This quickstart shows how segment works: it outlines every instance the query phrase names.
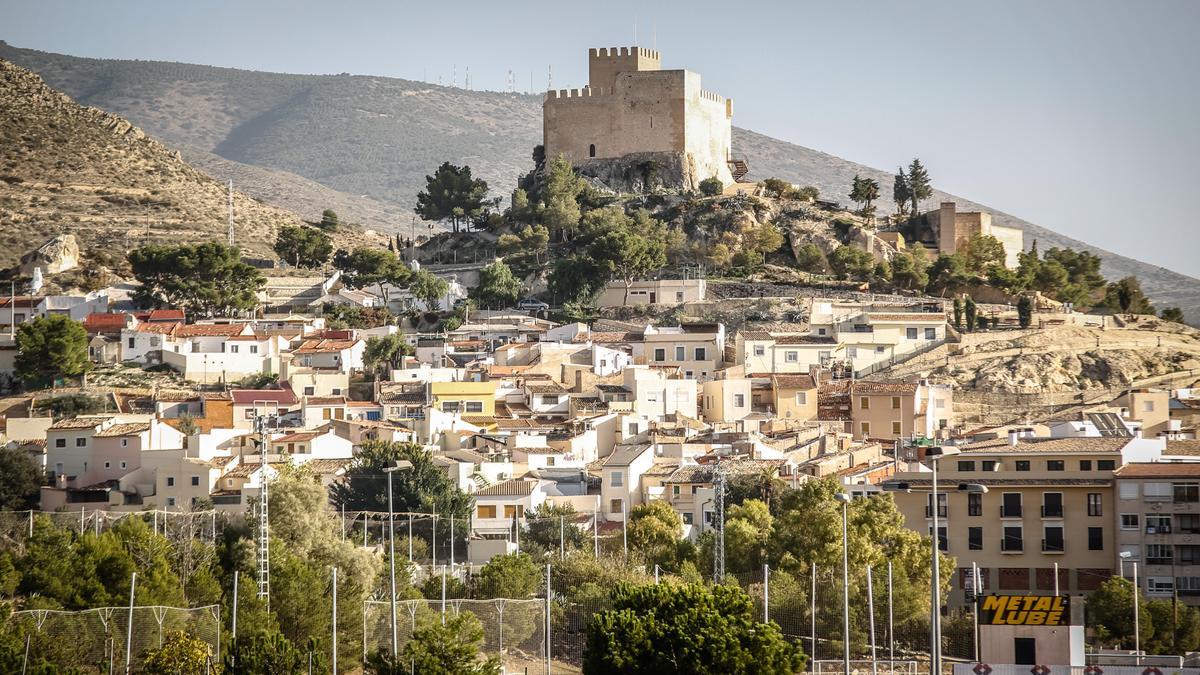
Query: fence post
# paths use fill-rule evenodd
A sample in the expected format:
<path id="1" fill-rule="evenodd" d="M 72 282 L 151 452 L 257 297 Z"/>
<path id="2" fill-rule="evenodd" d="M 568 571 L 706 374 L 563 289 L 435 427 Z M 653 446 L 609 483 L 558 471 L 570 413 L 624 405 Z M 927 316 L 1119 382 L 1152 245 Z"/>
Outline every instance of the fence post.
<path id="1" fill-rule="evenodd" d="M 598 561 L 599 557 L 599 548 L 598 525 L 598 510 L 594 510 L 593 517 L 593 528 L 594 550 L 594 556 Z M 31 532 L 32 530 L 32 524 L 31 526 Z"/>
<path id="2" fill-rule="evenodd" d="M 870 645 L 872 675 L 878 675 L 876 652 L 875 617 L 874 610 L 872 568 L 867 564 L 866 571 L 869 623 Z"/>
<path id="3" fill-rule="evenodd" d="M 239 599 L 239 571 L 235 570 L 233 593 L 233 603 L 232 625 L 231 627 L 232 637 L 236 642 L 237 636 L 238 601 Z"/>
<path id="4" fill-rule="evenodd" d="M 131 649 L 133 626 L 133 617 L 135 602 L 136 576 L 136 571 L 131 574 L 130 606 L 129 604 L 127 631 L 125 670 L 126 675 L 131 674 Z"/>
<path id="5" fill-rule="evenodd" d="M 816 599 L 817 589 L 816 566 L 815 562 L 811 562 L 811 582 L 810 605 L 811 639 L 812 659 L 816 661 Z"/>
<path id="6" fill-rule="evenodd" d="M 551 568 L 550 564 L 547 564 L 545 570 L 545 578 L 546 582 L 545 595 L 545 613 L 546 645 L 546 654 L 545 671 L 546 675 L 550 675 L 551 671 Z"/>
<path id="7" fill-rule="evenodd" d="M 445 625 L 446 601 L 446 569 L 443 564 L 441 584 L 441 622 L 443 626 Z"/>
<path id="8" fill-rule="evenodd" d="M 34 523 L 34 510 L 31 509 L 29 512 L 29 536 L 31 539 L 33 535 Z"/>
<path id="9" fill-rule="evenodd" d="M 337 639 L 337 583 L 338 569 L 335 565 L 332 569 L 332 653 L 331 667 L 333 675 L 337 675 L 338 646 Z"/>
<path id="10" fill-rule="evenodd" d="M 413 517 L 412 513 L 408 513 L 408 558 L 410 565 L 413 561 L 413 538 L 412 534 L 413 528 Z"/>
<path id="11" fill-rule="evenodd" d="M 763 601 L 764 605 L 763 614 L 763 623 L 769 623 L 769 565 L 764 562 L 763 569 L 764 578 L 763 583 Z"/>

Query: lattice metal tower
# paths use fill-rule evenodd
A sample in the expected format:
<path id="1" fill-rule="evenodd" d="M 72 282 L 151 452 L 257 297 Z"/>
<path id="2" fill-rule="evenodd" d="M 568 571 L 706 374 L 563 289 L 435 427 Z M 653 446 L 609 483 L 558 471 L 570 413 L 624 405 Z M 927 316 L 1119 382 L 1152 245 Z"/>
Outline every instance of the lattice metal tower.
<path id="1" fill-rule="evenodd" d="M 261 489 L 259 511 L 257 558 L 258 568 L 258 596 L 264 600 L 269 612 L 270 606 L 269 586 L 270 582 L 269 565 L 270 548 L 269 533 L 269 489 L 267 453 L 269 449 L 266 436 L 266 431 L 268 424 L 268 415 L 256 415 L 255 422 L 261 442 L 260 453 L 261 477 Z"/>
<path id="2" fill-rule="evenodd" d="M 725 512 L 726 484 L 725 475 L 718 461 L 715 467 L 713 477 L 715 509 L 714 517 L 717 534 L 714 549 L 714 582 L 721 583 L 725 574 Z"/>

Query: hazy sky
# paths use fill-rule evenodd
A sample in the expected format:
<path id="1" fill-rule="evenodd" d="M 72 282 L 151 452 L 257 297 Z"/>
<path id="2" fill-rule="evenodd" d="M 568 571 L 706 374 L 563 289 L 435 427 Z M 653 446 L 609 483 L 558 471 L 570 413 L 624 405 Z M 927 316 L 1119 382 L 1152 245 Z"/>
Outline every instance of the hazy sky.
<path id="1" fill-rule="evenodd" d="M 550 64 L 555 87 L 581 87 L 586 81 L 586 47 L 633 44 L 636 22 L 638 43 L 663 51 L 665 67 L 684 67 L 702 73 L 706 88 L 734 98 L 737 125 L 887 170 L 919 155 L 941 189 L 981 202 L 1099 246 L 1200 277 L 1194 197 L 1200 168 L 1200 0 L 1005 0 L 769 2 L 525 1 L 406 2 L 401 0 L 117 0 L 0 0 L 0 38 L 19 46 L 84 56 L 166 60 L 285 72 L 370 74 L 449 82 L 454 64 L 460 86 L 469 67 L 474 89 L 505 89 L 510 68 L 520 90 L 545 88 Z"/>

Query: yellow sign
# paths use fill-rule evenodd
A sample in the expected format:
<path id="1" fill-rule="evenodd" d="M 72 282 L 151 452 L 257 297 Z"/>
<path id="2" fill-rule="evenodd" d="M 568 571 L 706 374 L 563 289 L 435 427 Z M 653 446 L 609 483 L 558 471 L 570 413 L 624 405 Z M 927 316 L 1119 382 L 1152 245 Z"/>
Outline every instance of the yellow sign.
<path id="1" fill-rule="evenodd" d="M 1008 595 L 992 595 L 980 597 L 980 623 L 991 625 L 1056 626 L 1065 626 L 1070 624 L 1069 598 L 1065 596 L 1030 596 Z"/>

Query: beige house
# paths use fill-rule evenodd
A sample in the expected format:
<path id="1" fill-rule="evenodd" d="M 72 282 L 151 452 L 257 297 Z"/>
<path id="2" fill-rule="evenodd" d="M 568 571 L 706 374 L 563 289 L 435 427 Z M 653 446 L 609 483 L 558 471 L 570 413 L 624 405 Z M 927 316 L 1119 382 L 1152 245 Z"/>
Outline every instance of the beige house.
<path id="1" fill-rule="evenodd" d="M 1116 501 L 1111 519 L 1116 525 L 1117 547 L 1116 556 L 1129 553 L 1124 565 L 1125 577 L 1132 578 L 1132 562 L 1138 563 L 1138 584 L 1148 597 L 1170 600 L 1177 595 L 1181 601 L 1194 605 L 1200 604 L 1200 472 L 1200 463 L 1184 462 L 1128 463 L 1116 471 Z"/>
<path id="2" fill-rule="evenodd" d="M 653 446 L 649 444 L 618 445 L 609 456 L 604 459 L 600 468 L 601 480 L 601 504 L 604 518 L 609 521 L 622 522 L 633 507 L 642 503 L 642 494 L 641 485 L 642 477 L 654 464 Z"/>
<path id="3" fill-rule="evenodd" d="M 752 380 L 744 378 L 726 378 L 703 382 L 701 394 L 701 414 L 707 423 L 732 423 L 746 418 L 752 411 Z"/>
<path id="4" fill-rule="evenodd" d="M 623 282 L 612 282 L 607 285 L 596 301 L 596 307 L 609 307 L 647 305 L 651 306 L 676 305 L 688 302 L 700 302 L 706 299 L 706 281 L 702 279 L 660 279 L 653 280 L 635 281 L 627 290 Z"/>
<path id="5" fill-rule="evenodd" d="M 1128 410 L 1128 419 L 1142 422 L 1142 437 L 1151 438 L 1167 433 L 1171 426 L 1170 413 L 1171 396 L 1167 390 L 1142 388 L 1131 390 L 1117 399 L 1116 404 Z"/>
<path id="6" fill-rule="evenodd" d="M 605 394 L 620 397 L 629 396 L 632 411 L 643 417 L 655 420 L 678 414 L 693 418 L 697 417 L 698 382 L 693 379 L 683 379 L 657 368 L 645 366 L 630 366 L 623 373 L 623 387 L 630 395 L 619 392 L 609 392 Z"/>
<path id="7" fill-rule="evenodd" d="M 1114 472 L 1125 462 L 1125 446 L 1136 443 L 1136 438 L 1029 438 L 1014 430 L 1008 437 L 960 446 L 961 453 L 938 461 L 939 495 L 937 499 L 940 549 L 955 557 L 960 567 L 954 579 L 951 603 L 962 604 L 971 562 L 978 563 L 986 592 L 1048 594 L 1054 591 L 1054 565 L 1058 563 L 1060 592 L 1071 593 L 1093 591 L 1113 573 L 1117 555 L 1113 513 L 1118 508 L 1113 493 Z M 893 493 L 908 528 L 930 535 L 933 504 L 930 475 L 923 447 L 909 446 L 901 450 L 902 469 L 891 480 L 911 484 L 912 493 Z M 989 488 L 986 494 L 961 493 L 951 488 L 959 483 L 979 483 Z"/>
<path id="8" fill-rule="evenodd" d="M 736 365 L 744 367 L 747 374 L 789 374 L 810 373 L 814 367 L 828 367 L 842 350 L 833 335 L 819 335 L 804 333 L 775 333 L 763 331 L 739 331 L 734 338 Z"/>
<path id="9" fill-rule="evenodd" d="M 923 381 L 912 383 L 899 383 L 854 381 L 849 384 L 849 401 L 852 432 L 857 439 L 870 439 L 888 441 L 917 437 L 936 438 L 942 430 L 949 428 L 953 405 L 953 388 L 948 385 L 933 384 Z"/>
<path id="10" fill-rule="evenodd" d="M 806 374 L 794 375 L 771 375 L 772 409 L 775 415 L 782 419 L 804 421 L 816 419 L 818 414 L 818 387 L 814 377 Z"/>
<path id="11" fill-rule="evenodd" d="M 702 381 L 712 378 L 722 365 L 726 339 L 724 325 L 717 324 L 686 324 L 676 327 L 662 327 L 648 326 L 643 334 L 645 364 L 677 367 L 684 378 Z"/>

